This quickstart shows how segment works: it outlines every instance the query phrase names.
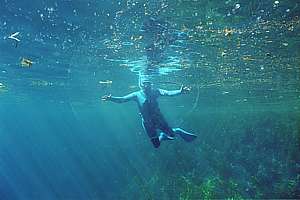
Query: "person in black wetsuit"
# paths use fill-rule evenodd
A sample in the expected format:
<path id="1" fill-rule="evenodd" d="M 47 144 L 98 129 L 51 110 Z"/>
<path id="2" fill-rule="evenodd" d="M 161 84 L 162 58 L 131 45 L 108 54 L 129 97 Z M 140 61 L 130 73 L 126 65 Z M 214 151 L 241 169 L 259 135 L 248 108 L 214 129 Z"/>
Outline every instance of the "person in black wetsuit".
<path id="1" fill-rule="evenodd" d="M 161 89 L 156 89 L 150 81 L 140 81 L 140 86 L 141 90 L 131 93 L 125 96 L 120 97 L 112 96 L 111 94 L 102 96 L 102 101 L 110 101 L 118 103 L 122 103 L 130 101 L 136 101 L 138 105 L 142 118 L 142 123 L 144 129 L 148 135 L 154 147 L 157 148 L 160 146 L 161 141 L 166 140 L 173 140 L 176 135 L 181 136 L 185 141 L 189 142 L 194 140 L 197 136 L 186 131 L 180 128 L 170 128 L 159 108 L 157 100 L 158 96 L 174 96 L 186 93 L 190 91 L 190 88 L 182 86 L 179 90 L 175 90 L 169 91 Z M 158 130 L 162 131 L 158 135 Z"/>

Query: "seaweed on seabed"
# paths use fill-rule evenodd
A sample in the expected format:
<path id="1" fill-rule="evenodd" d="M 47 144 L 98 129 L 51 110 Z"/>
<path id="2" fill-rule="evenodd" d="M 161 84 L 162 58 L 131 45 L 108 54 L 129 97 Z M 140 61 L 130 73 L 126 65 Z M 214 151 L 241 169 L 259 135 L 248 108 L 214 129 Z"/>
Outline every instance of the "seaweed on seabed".
<path id="1" fill-rule="evenodd" d="M 184 189 L 180 194 L 179 200 L 188 200 L 201 199 L 205 200 L 214 199 L 237 199 L 235 200 L 243 199 L 242 195 L 239 192 L 239 185 L 235 182 L 233 180 L 225 181 L 223 180 L 219 177 L 211 177 L 207 178 L 200 184 L 196 184 L 186 177 L 182 177 L 182 179 L 185 183 L 186 184 Z"/>
<path id="2" fill-rule="evenodd" d="M 208 179 L 201 184 L 200 189 L 200 193 L 202 198 L 205 199 L 210 199 L 214 198 L 214 193 L 216 192 L 214 192 L 217 185 L 217 182 L 220 180 L 217 178 L 210 178 Z"/>
<path id="3" fill-rule="evenodd" d="M 184 200 L 202 199 L 206 199 L 204 200 L 216 198 L 214 196 L 214 190 L 216 186 L 216 178 L 209 178 L 206 180 L 201 184 L 197 184 L 193 182 L 190 178 L 182 176 L 181 179 L 182 180 L 184 184 L 183 187 L 183 191 L 180 192 L 179 200 Z"/>
<path id="4" fill-rule="evenodd" d="M 298 176 L 291 178 L 287 178 L 282 180 L 278 183 L 275 185 L 274 190 L 278 197 L 279 198 L 284 198 L 299 199 L 300 197 L 300 188 L 300 175 L 296 175 Z"/>
<path id="5" fill-rule="evenodd" d="M 242 149 L 242 153 L 245 157 L 244 162 L 242 165 L 247 171 L 252 179 L 248 179 L 249 186 L 248 191 L 253 191 L 256 192 L 250 196 L 255 198 L 299 198 L 299 178 L 293 178 L 299 175 L 299 168 L 295 167 L 299 161 L 299 156 L 297 159 L 297 151 L 299 153 L 299 142 L 295 136 L 295 131 L 297 125 L 293 124 L 291 119 L 286 119 L 281 115 L 273 114 L 256 122 L 253 129 L 249 129 L 245 135 L 245 148 Z M 254 140 L 248 143 L 248 134 L 253 135 Z M 252 161 L 256 165 L 251 165 Z"/>

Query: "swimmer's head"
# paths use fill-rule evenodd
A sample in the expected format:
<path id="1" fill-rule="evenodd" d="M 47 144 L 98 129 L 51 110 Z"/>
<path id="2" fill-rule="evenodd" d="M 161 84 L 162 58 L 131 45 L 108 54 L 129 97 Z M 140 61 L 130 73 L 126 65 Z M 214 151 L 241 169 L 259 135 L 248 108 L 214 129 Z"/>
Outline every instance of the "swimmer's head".
<path id="1" fill-rule="evenodd" d="M 141 72 L 140 71 L 139 78 L 139 86 L 140 90 L 145 91 L 143 92 L 148 93 L 152 91 L 153 87 L 153 82 L 152 78 L 153 78 L 152 76 L 148 74 L 144 74 Z"/>
<path id="2" fill-rule="evenodd" d="M 152 82 L 151 82 L 147 80 L 140 82 L 140 88 L 144 91 L 150 91 L 151 90 L 153 85 Z"/>
<path id="3" fill-rule="evenodd" d="M 144 91 L 146 93 L 150 92 L 152 90 L 153 84 L 149 79 L 150 78 L 143 76 L 145 77 L 140 76 L 139 79 L 139 85 L 140 89 Z"/>

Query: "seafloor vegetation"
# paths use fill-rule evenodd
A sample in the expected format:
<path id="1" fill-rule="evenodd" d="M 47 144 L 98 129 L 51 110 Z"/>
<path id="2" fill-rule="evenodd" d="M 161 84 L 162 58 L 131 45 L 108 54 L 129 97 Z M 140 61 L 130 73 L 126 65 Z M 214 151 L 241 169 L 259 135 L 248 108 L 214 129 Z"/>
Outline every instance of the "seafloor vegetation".
<path id="1" fill-rule="evenodd" d="M 141 177 L 133 177 L 132 179 L 124 189 L 124 198 L 155 199 L 159 197 L 163 199 L 179 199 L 183 200 L 202 199 L 247 199 L 251 198 L 260 199 L 285 199 L 289 198 L 296 199 L 300 198 L 299 151 L 300 147 L 299 142 L 299 113 L 283 112 L 279 113 L 270 111 L 262 112 L 253 112 L 247 113 L 238 111 L 222 113 L 200 116 L 192 116 L 198 119 L 201 118 L 202 123 L 199 136 L 200 144 L 195 150 L 194 148 L 168 147 L 169 152 L 157 159 L 151 157 L 155 162 L 159 162 L 161 166 L 165 166 L 164 170 L 158 169 L 154 172 L 151 179 L 145 180 Z M 137 186 L 140 192 L 135 191 Z M 193 126 L 197 126 L 192 120 Z"/>

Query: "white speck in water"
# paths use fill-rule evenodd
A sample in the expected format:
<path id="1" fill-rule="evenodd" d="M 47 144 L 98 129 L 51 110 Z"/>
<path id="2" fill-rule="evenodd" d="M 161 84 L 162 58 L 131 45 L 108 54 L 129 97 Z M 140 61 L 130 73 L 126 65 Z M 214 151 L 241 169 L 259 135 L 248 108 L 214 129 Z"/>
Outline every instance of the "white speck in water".
<path id="1" fill-rule="evenodd" d="M 259 16 L 258 18 L 257 16 L 257 21 L 260 21 L 261 20 L 261 16 Z"/>
<path id="2" fill-rule="evenodd" d="M 235 6 L 235 9 L 239 9 L 241 7 L 239 3 L 238 2 Z"/>
<path id="3" fill-rule="evenodd" d="M 54 8 L 52 7 L 48 8 L 47 9 L 47 10 L 49 14 L 54 12 Z"/>
<path id="4" fill-rule="evenodd" d="M 275 5 L 279 4 L 279 1 L 275 1 L 274 4 L 277 4 Z"/>

